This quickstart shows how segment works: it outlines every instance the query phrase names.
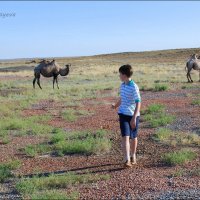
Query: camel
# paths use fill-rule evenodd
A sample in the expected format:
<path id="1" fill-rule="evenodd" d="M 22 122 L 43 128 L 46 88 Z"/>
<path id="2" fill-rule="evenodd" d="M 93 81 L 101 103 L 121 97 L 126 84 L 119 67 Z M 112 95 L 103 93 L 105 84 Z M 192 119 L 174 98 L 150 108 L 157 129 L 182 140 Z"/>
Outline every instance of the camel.
<path id="1" fill-rule="evenodd" d="M 72 64 L 67 64 L 65 68 L 61 68 L 55 60 L 52 60 L 51 62 L 44 59 L 39 62 L 39 65 L 34 68 L 34 76 L 35 76 L 33 80 L 33 87 L 35 90 L 35 83 L 37 79 L 37 83 L 41 90 L 42 88 L 40 84 L 40 75 L 44 76 L 45 77 L 53 77 L 53 90 L 54 88 L 54 84 L 56 80 L 57 87 L 59 90 L 58 81 L 58 75 L 65 76 L 67 76 L 69 73 L 69 68 L 71 65 Z"/>
<path id="2" fill-rule="evenodd" d="M 30 60 L 32 61 L 27 61 L 25 64 L 37 63 L 36 62 L 35 60 Z"/>
<path id="3" fill-rule="evenodd" d="M 46 59 L 40 59 L 38 60 L 31 60 L 24 63 L 26 64 L 28 64 L 37 63 L 35 64 L 40 63 Z M 45 61 L 48 62 L 50 61 Z"/>
<path id="4" fill-rule="evenodd" d="M 186 65 L 185 69 L 187 73 L 186 76 L 188 80 L 188 82 L 193 82 L 192 78 L 191 77 L 190 73 L 192 69 L 195 70 L 199 71 L 199 83 L 200 81 L 200 59 L 198 59 L 196 54 L 195 54 L 191 55 L 191 56 L 186 63 Z"/>

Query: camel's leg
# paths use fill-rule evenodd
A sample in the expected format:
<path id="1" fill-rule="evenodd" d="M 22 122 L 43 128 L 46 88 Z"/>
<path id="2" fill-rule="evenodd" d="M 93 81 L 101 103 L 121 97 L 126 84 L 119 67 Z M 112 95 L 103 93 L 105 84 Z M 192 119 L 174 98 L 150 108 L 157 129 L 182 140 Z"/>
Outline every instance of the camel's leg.
<path id="1" fill-rule="evenodd" d="M 192 80 L 190 72 L 189 73 L 189 77 L 191 81 L 192 82 L 194 81 Z"/>
<path id="2" fill-rule="evenodd" d="M 40 88 L 41 90 L 42 88 L 40 84 L 40 78 L 41 77 L 37 78 L 37 83 Z"/>
<path id="3" fill-rule="evenodd" d="M 188 81 L 188 83 L 192 82 L 190 76 L 191 78 L 190 73 L 190 71 L 188 69 L 187 76 L 186 74 Z"/>
<path id="4" fill-rule="evenodd" d="M 35 88 L 36 76 L 33 80 L 33 87 L 35 90 Z"/>
<path id="5" fill-rule="evenodd" d="M 192 77 L 191 79 L 191 74 L 190 73 L 192 69 L 189 69 L 187 73 L 188 78 L 188 82 L 193 82 Z"/>
<path id="6" fill-rule="evenodd" d="M 190 82 L 189 77 L 189 73 L 187 72 L 186 76 L 188 80 L 188 84 Z"/>
<path id="7" fill-rule="evenodd" d="M 58 90 L 59 89 L 58 82 L 58 77 L 56 77 L 56 82 Z"/>
<path id="8" fill-rule="evenodd" d="M 199 71 L 199 83 L 200 81 L 200 69 Z"/>
<path id="9" fill-rule="evenodd" d="M 54 86 L 56 78 L 57 77 L 53 76 L 53 88 L 54 90 Z"/>

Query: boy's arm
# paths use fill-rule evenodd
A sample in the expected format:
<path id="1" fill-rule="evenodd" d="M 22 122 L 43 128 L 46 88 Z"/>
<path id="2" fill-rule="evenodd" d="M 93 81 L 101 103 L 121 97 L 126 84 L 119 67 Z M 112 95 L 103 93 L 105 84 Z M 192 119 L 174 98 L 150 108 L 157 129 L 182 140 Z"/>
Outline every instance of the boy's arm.
<path id="1" fill-rule="evenodd" d="M 133 116 L 135 119 L 137 117 L 140 111 L 141 103 L 141 98 L 139 90 L 139 88 L 135 83 L 135 87 L 133 89 L 133 93 L 136 106 L 135 109 Z"/>
<path id="2" fill-rule="evenodd" d="M 141 103 L 142 102 L 136 102 L 136 107 L 132 118 L 130 124 L 132 129 L 135 129 L 136 127 L 136 116 L 137 118 L 139 111 L 140 113 Z"/>
<path id="3" fill-rule="evenodd" d="M 114 104 L 112 104 L 112 108 L 115 109 L 120 106 L 121 102 L 121 98 L 119 98 L 119 100 Z"/>
<path id="4" fill-rule="evenodd" d="M 139 90 L 139 88 L 136 84 L 135 86 L 134 89 L 133 93 L 134 91 L 134 97 L 136 106 L 134 112 L 133 116 L 131 120 L 130 124 L 133 130 L 134 128 L 135 130 L 136 124 L 136 118 L 138 115 L 140 111 L 141 105 L 141 98 Z"/>
<path id="5" fill-rule="evenodd" d="M 140 111 L 141 106 L 141 102 L 137 102 L 136 105 L 135 112 L 134 110 L 133 118 L 135 118 L 135 120 L 138 115 Z"/>

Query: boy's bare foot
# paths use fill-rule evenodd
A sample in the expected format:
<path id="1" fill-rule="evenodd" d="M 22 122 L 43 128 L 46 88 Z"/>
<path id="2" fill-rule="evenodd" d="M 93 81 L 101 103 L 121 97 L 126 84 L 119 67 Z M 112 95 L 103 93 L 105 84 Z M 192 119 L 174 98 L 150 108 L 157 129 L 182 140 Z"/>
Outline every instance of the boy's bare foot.
<path id="1" fill-rule="evenodd" d="M 124 164 L 125 169 L 126 168 L 128 168 L 132 167 L 132 166 L 131 162 L 127 160 Z"/>
<path id="2" fill-rule="evenodd" d="M 136 155 L 132 156 L 134 157 L 130 157 L 131 163 L 132 165 L 136 164 Z"/>

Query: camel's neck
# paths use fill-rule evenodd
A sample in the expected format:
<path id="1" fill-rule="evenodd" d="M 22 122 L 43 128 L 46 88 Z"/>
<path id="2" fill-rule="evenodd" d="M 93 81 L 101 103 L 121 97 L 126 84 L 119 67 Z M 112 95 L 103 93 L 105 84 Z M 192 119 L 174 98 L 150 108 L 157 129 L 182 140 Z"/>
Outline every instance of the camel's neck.
<path id="1" fill-rule="evenodd" d="M 60 75 L 63 76 L 67 76 L 69 72 L 69 68 L 67 67 L 63 68 L 61 68 L 59 72 Z"/>

